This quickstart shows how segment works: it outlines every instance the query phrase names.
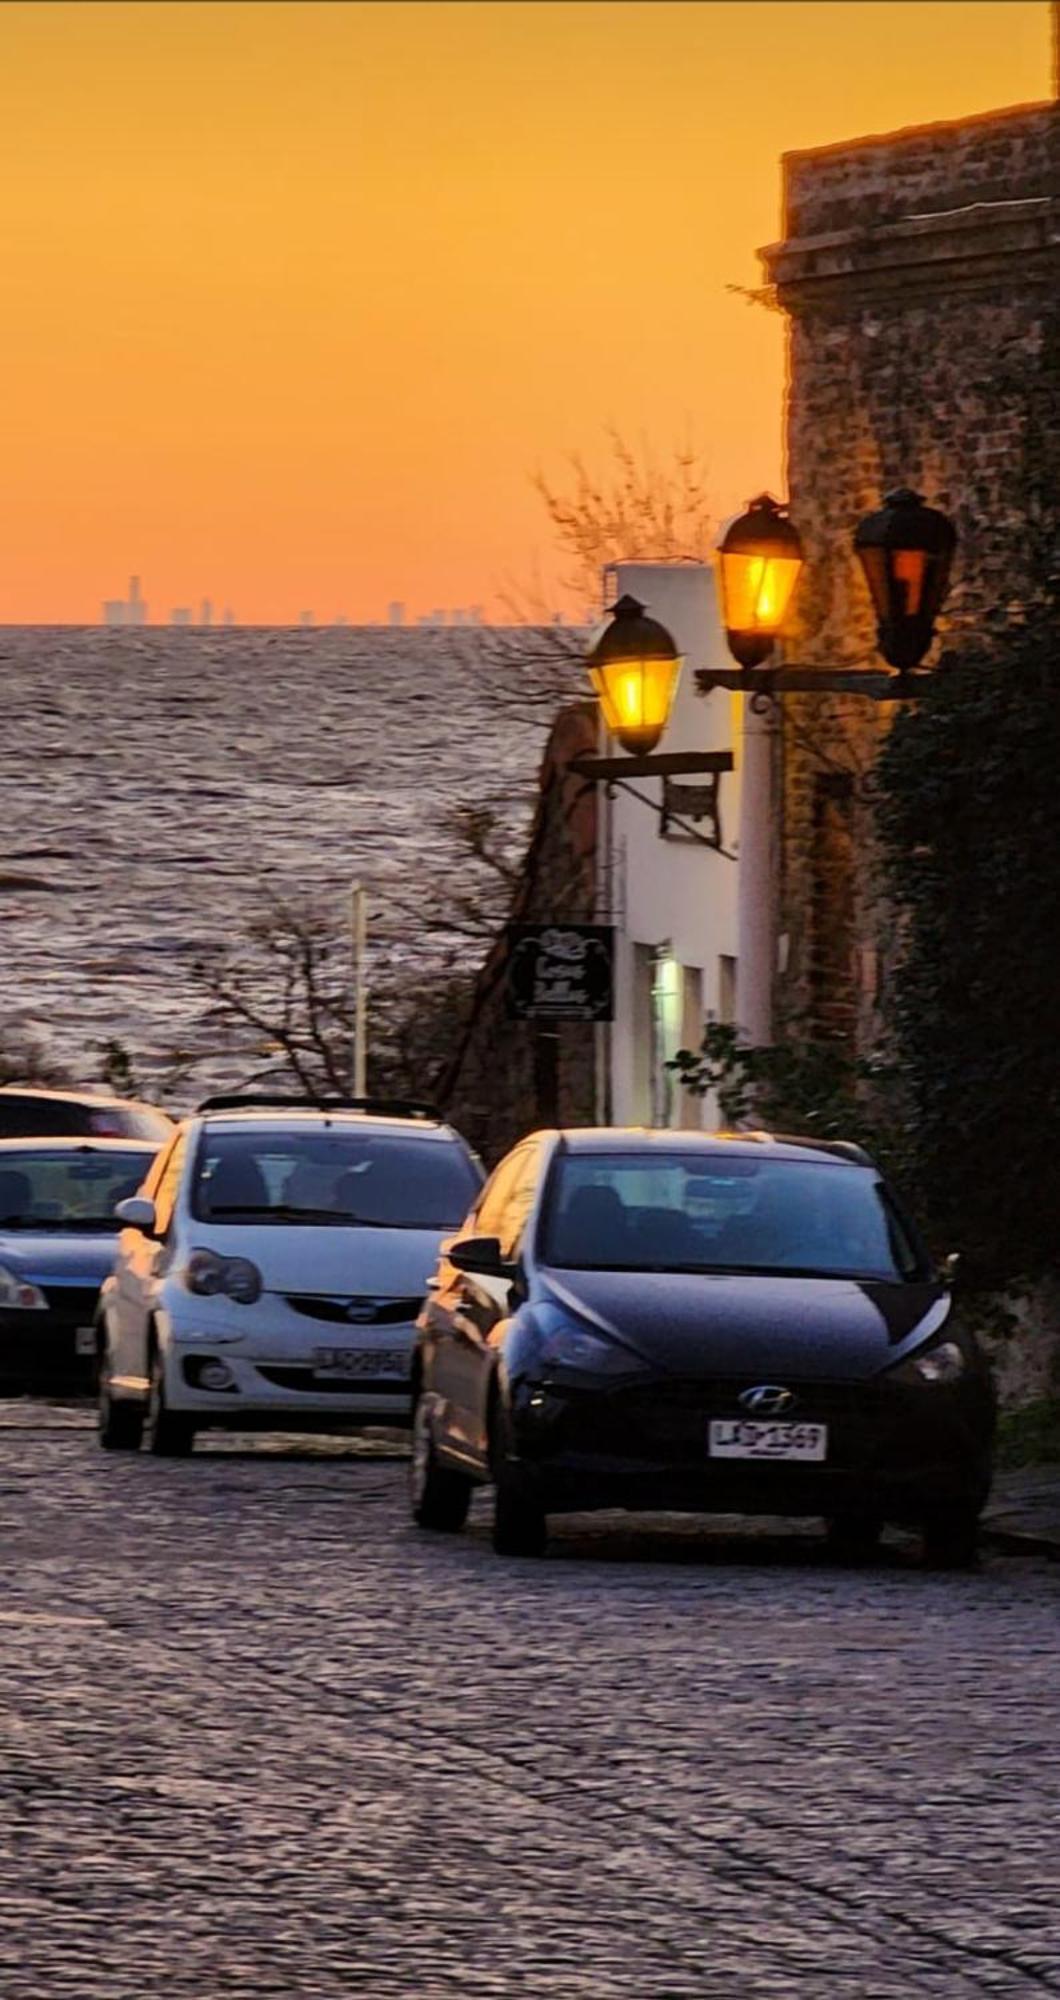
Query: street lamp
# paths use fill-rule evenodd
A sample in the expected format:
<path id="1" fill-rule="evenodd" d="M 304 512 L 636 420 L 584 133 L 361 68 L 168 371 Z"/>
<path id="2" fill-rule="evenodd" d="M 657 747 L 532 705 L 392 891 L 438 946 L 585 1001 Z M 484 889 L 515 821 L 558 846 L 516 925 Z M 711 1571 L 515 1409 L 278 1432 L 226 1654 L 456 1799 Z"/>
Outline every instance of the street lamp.
<path id="1" fill-rule="evenodd" d="M 767 495 L 760 496 L 728 529 L 718 549 L 727 641 L 740 670 L 699 669 L 694 676 L 698 691 L 705 694 L 718 687 L 771 698 L 788 693 L 857 694 L 888 701 L 918 698 L 932 678 L 929 671 L 917 671 L 934 638 L 935 621 L 945 597 L 957 538 L 952 522 L 909 488 L 900 488 L 886 497 L 883 507 L 863 519 L 852 541 L 877 611 L 877 645 L 892 671 L 796 664 L 771 667 L 767 662 L 802 567 L 801 538 L 784 510 Z"/>
<path id="2" fill-rule="evenodd" d="M 655 749 L 669 719 L 682 664 L 673 638 L 663 625 L 645 615 L 645 607 L 631 595 L 623 595 L 612 609 L 611 621 L 587 655 L 588 673 L 600 700 L 607 727 L 626 751 L 641 756 Z"/>
<path id="3" fill-rule="evenodd" d="M 947 590 L 956 539 L 954 526 L 944 514 L 926 505 L 920 495 L 905 487 L 887 495 L 883 507 L 862 520 L 853 540 L 878 616 L 878 649 L 892 667 L 905 672 L 919 665 L 932 642 L 935 621 Z"/>
<path id="4" fill-rule="evenodd" d="M 803 551 L 800 537 L 785 508 L 765 493 L 750 502 L 746 512 L 731 522 L 718 546 L 725 628 L 730 651 L 743 667 L 760 666 L 770 655 L 803 567 Z"/>

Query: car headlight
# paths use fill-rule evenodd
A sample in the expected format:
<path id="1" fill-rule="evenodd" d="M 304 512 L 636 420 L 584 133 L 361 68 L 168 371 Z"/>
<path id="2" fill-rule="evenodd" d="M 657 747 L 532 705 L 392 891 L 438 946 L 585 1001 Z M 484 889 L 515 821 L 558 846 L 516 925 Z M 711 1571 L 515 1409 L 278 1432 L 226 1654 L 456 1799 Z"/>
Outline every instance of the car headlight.
<path id="1" fill-rule="evenodd" d="M 544 1336 L 539 1352 L 541 1361 L 550 1369 L 558 1367 L 582 1373 L 613 1376 L 638 1372 L 645 1365 L 637 1355 L 611 1341 L 596 1336 L 574 1325 L 561 1325 Z"/>
<path id="2" fill-rule="evenodd" d="M 895 1379 L 907 1383 L 921 1383 L 931 1385 L 946 1385 L 954 1383 L 963 1377 L 967 1368 L 966 1356 L 960 1346 L 951 1340 L 930 1347 L 904 1362 L 895 1372 Z"/>
<path id="3" fill-rule="evenodd" d="M 262 1288 L 261 1274 L 251 1260 L 240 1258 L 224 1258 L 209 1249 L 194 1249 L 190 1254 L 184 1274 L 186 1288 L 197 1296 L 226 1296 L 239 1303 L 253 1304 L 260 1296 Z"/>
<path id="4" fill-rule="evenodd" d="M 13 1310 L 47 1310 L 48 1303 L 42 1292 L 34 1285 L 0 1264 L 0 1309 Z"/>

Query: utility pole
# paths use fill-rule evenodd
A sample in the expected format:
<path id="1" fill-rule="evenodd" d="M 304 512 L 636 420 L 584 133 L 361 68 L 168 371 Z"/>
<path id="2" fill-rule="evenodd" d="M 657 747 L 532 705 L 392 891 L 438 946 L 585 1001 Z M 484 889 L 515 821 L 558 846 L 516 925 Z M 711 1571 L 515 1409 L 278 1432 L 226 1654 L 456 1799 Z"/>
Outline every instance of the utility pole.
<path id="1" fill-rule="evenodd" d="M 367 894 L 363 884 L 354 883 L 352 887 L 352 926 L 351 930 L 353 989 L 353 1038 L 351 1054 L 352 1091 L 355 1097 L 367 1096 L 367 985 L 366 980 Z"/>

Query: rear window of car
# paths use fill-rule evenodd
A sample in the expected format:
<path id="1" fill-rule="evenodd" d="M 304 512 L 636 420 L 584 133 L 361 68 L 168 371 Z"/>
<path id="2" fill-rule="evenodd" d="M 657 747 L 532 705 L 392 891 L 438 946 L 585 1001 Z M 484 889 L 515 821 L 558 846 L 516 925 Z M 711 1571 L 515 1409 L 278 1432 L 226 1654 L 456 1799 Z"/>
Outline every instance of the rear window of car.
<path id="1" fill-rule="evenodd" d="M 172 1124 L 165 1113 L 115 1100 L 113 1104 L 76 1098 L 38 1097 L 31 1094 L 0 1089 L 0 1137 L 114 1136 L 145 1139 L 159 1143 L 172 1133 Z"/>
<path id="2" fill-rule="evenodd" d="M 482 1176 L 460 1142 L 407 1134 L 382 1134 L 335 1129 L 307 1132 L 223 1133 L 205 1128 L 200 1142 L 192 1193 L 192 1211 L 199 1220 L 236 1222 L 248 1218 L 265 1223 L 436 1229 L 456 1228 L 473 1204 Z"/>
<path id="3" fill-rule="evenodd" d="M 117 1231 L 121 1227 L 115 1212 L 117 1203 L 138 1192 L 154 1156 L 152 1149 L 94 1149 L 88 1145 L 51 1151 L 46 1148 L 14 1148 L 0 1155 L 0 1228 L 35 1231 L 100 1229 Z"/>

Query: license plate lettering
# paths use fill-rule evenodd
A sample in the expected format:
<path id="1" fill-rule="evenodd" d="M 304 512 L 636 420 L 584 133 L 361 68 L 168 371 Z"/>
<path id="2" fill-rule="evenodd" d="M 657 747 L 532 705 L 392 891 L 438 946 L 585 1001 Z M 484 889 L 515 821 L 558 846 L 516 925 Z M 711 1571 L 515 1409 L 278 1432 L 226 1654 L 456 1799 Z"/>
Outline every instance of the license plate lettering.
<path id="1" fill-rule="evenodd" d="M 735 1420 L 712 1420 L 709 1426 L 708 1450 L 710 1457 L 766 1461 L 783 1461 L 822 1462 L 827 1456 L 827 1425 L 811 1423 L 771 1422 L 739 1419 Z"/>
<path id="2" fill-rule="evenodd" d="M 399 1381 L 408 1377 L 410 1358 L 403 1350 L 316 1348 L 313 1355 L 314 1373 L 333 1379 L 378 1379 L 392 1376 Z"/>

